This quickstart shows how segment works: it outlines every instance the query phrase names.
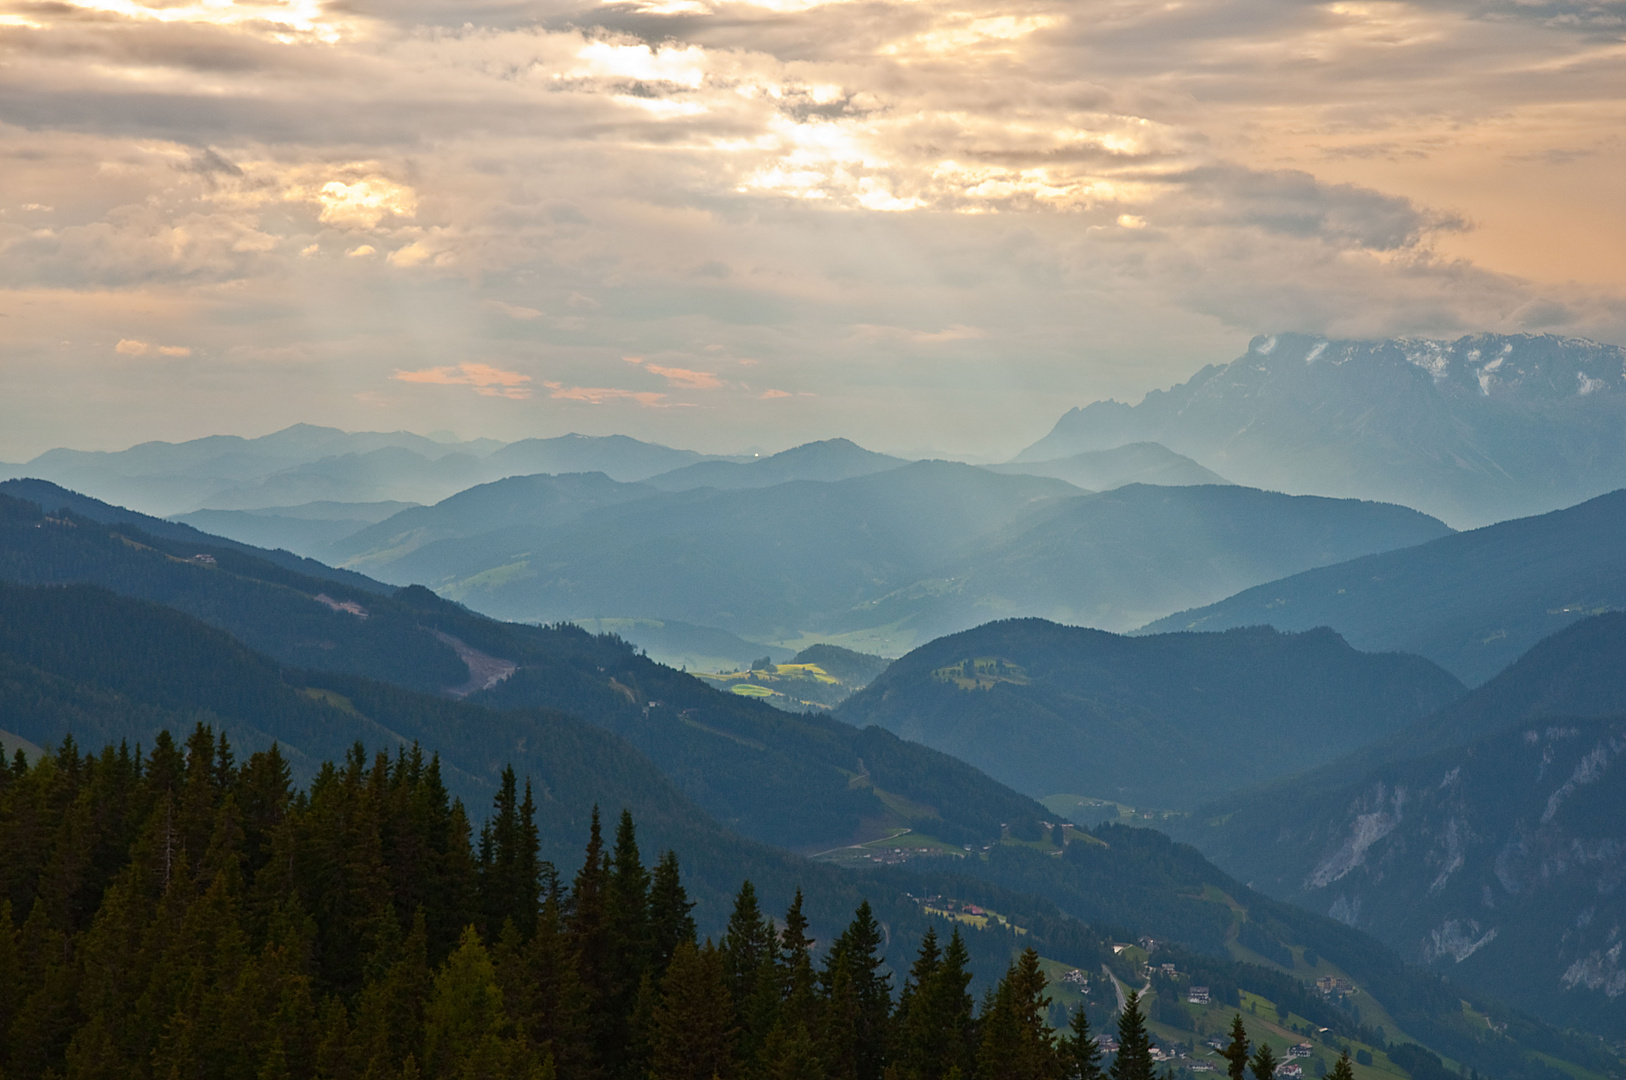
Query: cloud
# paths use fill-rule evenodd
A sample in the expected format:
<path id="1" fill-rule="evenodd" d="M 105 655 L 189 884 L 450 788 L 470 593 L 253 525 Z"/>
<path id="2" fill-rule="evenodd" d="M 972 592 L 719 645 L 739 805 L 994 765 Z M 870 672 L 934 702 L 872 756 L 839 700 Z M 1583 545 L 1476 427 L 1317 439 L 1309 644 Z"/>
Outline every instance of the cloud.
<path id="1" fill-rule="evenodd" d="M 1056 0 L 640 0 L 636 3 L 256 0 L 69 0 L 28 4 L 0 28 L 1 299 L 10 350 L 106 383 L 109 405 L 39 409 L 62 377 L 8 372 L 0 432 L 56 442 L 169 436 L 162 423 L 262 426 L 269 409 L 291 423 L 311 408 L 307 364 L 330 372 L 362 425 L 379 403 L 366 395 L 405 357 L 481 356 L 485 362 L 401 373 L 502 399 L 534 387 L 477 373 L 549 370 L 557 379 L 533 410 L 627 401 L 653 437 L 719 448 L 851 431 L 866 441 L 1014 449 L 1047 427 L 1059 403 L 1137 394 L 1234 355 L 1252 333 L 1286 329 L 1381 335 L 1537 328 L 1626 341 L 1626 221 L 1614 192 L 1625 160 L 1617 2 L 1446 0 L 1432 5 L 1130 0 L 1099 11 Z M 187 341 L 196 354 L 227 359 L 207 391 L 173 365 L 133 365 L 107 341 Z M 498 425 L 514 411 L 471 395 L 399 394 L 393 422 L 446 426 L 436 409 L 485 409 Z M 818 385 L 821 397 L 794 420 L 763 418 L 761 386 Z M 738 356 L 756 361 L 755 390 L 717 375 Z M 617 357 L 636 357 L 648 376 L 606 377 Z M 707 401 L 705 414 L 669 408 L 676 397 Z"/>
<path id="2" fill-rule="evenodd" d="M 391 377 L 402 382 L 438 385 L 464 385 L 473 387 L 478 393 L 484 396 L 521 400 L 531 397 L 532 391 L 528 385 L 532 380 L 531 376 L 504 370 L 485 363 L 464 363 L 459 365 L 436 367 L 415 371 L 397 370 Z"/>
<path id="3" fill-rule="evenodd" d="M 535 308 L 511 304 L 493 299 L 482 301 L 481 306 L 486 310 L 519 321 L 529 321 L 543 318 L 545 313 Z"/>
<path id="4" fill-rule="evenodd" d="M 688 389 L 712 389 L 726 385 L 714 373 L 675 367 L 668 367 L 651 364 L 644 364 L 645 370 L 665 378 L 673 386 Z"/>
<path id="5" fill-rule="evenodd" d="M 119 339 L 115 347 L 115 353 L 126 356 L 148 356 L 155 355 L 173 358 L 189 357 L 192 352 L 191 347 L 167 345 L 156 345 L 136 339 Z"/>
<path id="6" fill-rule="evenodd" d="M 770 400 L 791 397 L 792 395 L 786 391 L 775 389 L 768 389 L 761 392 L 758 396 L 759 400 Z"/>
<path id="7" fill-rule="evenodd" d="M 550 399 L 557 400 L 581 402 L 594 405 L 600 405 L 616 401 L 629 401 L 648 408 L 670 408 L 682 404 L 667 402 L 665 393 L 609 388 L 593 388 L 577 386 L 568 386 L 556 381 L 542 384 L 550 391 Z"/>

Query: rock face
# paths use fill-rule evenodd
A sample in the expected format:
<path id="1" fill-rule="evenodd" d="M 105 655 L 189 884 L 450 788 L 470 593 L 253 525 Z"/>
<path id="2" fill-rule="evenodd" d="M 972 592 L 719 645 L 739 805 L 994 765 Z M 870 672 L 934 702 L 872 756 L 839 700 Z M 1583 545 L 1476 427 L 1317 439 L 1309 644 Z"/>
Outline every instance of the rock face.
<path id="1" fill-rule="evenodd" d="M 1431 965 L 1457 981 L 1502 995 L 1537 1014 L 1618 1034 L 1626 1031 L 1626 967 L 1622 957 L 1626 920 L 1626 816 L 1625 718 L 1606 721 L 1552 721 L 1536 723 L 1389 770 L 1338 798 L 1319 819 L 1285 823 L 1276 840 L 1314 856 L 1302 878 L 1282 882 L 1292 900 L 1379 936 L 1412 960 Z"/>
<path id="2" fill-rule="evenodd" d="M 1626 697 L 1626 614 L 1612 613 L 1586 620 L 1544 641 L 1496 679 L 1392 738 L 1271 790 L 1240 794 L 1201 810 L 1186 831 L 1218 864 L 1264 891 L 1374 934 L 1414 962 L 1427 964 L 1460 984 L 1495 995 L 1555 1022 L 1583 1026 L 1617 1039 L 1626 1034 Z"/>
<path id="3" fill-rule="evenodd" d="M 1336 341 L 1301 335 L 1255 337 L 1246 354 L 1229 364 L 1205 367 L 1184 384 L 1149 394 L 1137 405 L 1101 401 L 1065 414 L 1051 433 L 1018 456 L 1018 461 L 1040 461 L 1142 441 L 1157 441 L 1238 483 L 1279 490 L 1393 501 L 1425 510 L 1460 528 L 1558 508 L 1626 485 L 1626 352 L 1617 347 L 1549 335 L 1475 335 L 1448 342 L 1426 340 Z"/>

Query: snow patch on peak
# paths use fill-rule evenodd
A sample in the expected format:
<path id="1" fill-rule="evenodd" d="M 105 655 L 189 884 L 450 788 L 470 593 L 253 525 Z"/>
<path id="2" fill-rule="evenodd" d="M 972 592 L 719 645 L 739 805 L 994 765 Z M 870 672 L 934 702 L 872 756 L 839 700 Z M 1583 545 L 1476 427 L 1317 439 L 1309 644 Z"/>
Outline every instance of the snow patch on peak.
<path id="1" fill-rule="evenodd" d="M 1323 340 L 1316 343 L 1305 356 L 1305 365 L 1313 364 L 1322 354 L 1328 346 L 1328 342 Z"/>
<path id="2" fill-rule="evenodd" d="M 1251 346 L 1251 351 L 1263 356 L 1268 355 L 1273 352 L 1278 343 L 1278 337 L 1271 335 L 1255 339 Z"/>
<path id="3" fill-rule="evenodd" d="M 1606 384 L 1603 379 L 1592 379 L 1585 372 L 1577 371 L 1579 386 L 1577 396 L 1584 396 L 1605 388 Z"/>
<path id="4" fill-rule="evenodd" d="M 1443 342 L 1427 340 L 1408 340 L 1403 343 L 1403 354 L 1408 362 L 1428 372 L 1437 383 L 1449 375 L 1450 358 Z"/>

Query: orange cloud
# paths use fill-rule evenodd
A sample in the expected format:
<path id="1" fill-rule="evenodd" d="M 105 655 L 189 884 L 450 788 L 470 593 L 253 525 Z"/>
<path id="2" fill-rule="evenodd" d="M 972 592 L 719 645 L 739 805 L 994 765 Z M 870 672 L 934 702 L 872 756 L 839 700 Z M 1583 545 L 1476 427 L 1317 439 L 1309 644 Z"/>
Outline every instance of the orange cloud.
<path id="1" fill-rule="evenodd" d="M 526 385 L 532 381 L 532 376 L 504 370 L 482 363 L 465 363 L 453 366 L 436 367 L 417 371 L 396 371 L 392 378 L 404 382 L 440 385 L 465 385 L 473 387 L 477 393 L 486 396 L 500 396 L 515 400 L 522 400 L 530 397 L 533 391 Z"/>
<path id="2" fill-rule="evenodd" d="M 158 355 L 169 357 L 189 357 L 192 351 L 190 347 L 155 345 L 135 339 L 120 339 L 114 348 L 119 355 L 136 356 Z"/>
<path id="3" fill-rule="evenodd" d="M 792 396 L 789 392 L 776 389 L 768 389 L 759 394 L 759 399 L 765 400 L 783 398 Z"/>
<path id="4" fill-rule="evenodd" d="M 708 389 L 721 387 L 723 383 L 714 373 L 671 367 L 665 367 L 647 363 L 644 369 L 667 379 L 670 384 L 677 387 L 689 389 Z"/>
<path id="5" fill-rule="evenodd" d="M 550 399 L 578 401 L 596 405 L 600 405 L 613 401 L 632 401 L 645 407 L 658 408 L 674 407 L 676 403 L 665 402 L 666 393 L 646 391 L 633 391 L 616 388 L 567 387 L 559 382 L 544 382 L 544 386 L 550 391 Z"/>

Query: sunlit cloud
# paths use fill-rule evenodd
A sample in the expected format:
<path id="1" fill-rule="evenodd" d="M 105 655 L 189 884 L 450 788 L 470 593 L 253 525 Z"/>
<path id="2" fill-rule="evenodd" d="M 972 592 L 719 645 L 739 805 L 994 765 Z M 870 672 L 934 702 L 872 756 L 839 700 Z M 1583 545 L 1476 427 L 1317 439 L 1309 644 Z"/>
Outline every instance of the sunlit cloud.
<path id="1" fill-rule="evenodd" d="M 1615 190 L 1626 161 L 1626 60 L 1611 9 L 1540 2 L 1479 9 L 1378 0 L 1302 5 L 1136 0 L 1086 8 L 1050 0 L 655 0 L 532 7 L 367 0 L 72 0 L 4 5 L 0 27 L 0 302 L 11 356 L 0 430 L 56 442 L 159 421 L 224 424 L 306 419 L 310 386 L 288 372 L 322 367 L 344 386 L 334 399 L 436 428 L 439 408 L 489 409 L 494 422 L 587 404 L 633 404 L 653 436 L 717 448 L 826 434 L 813 409 L 794 433 L 751 403 L 802 395 L 763 387 L 819 385 L 819 408 L 857 410 L 867 420 L 825 424 L 894 446 L 986 437 L 1008 451 L 1034 438 L 1057 403 L 1136 394 L 1228 356 L 1258 330 L 1374 335 L 1550 330 L 1626 339 L 1626 219 Z M 101 415 L 65 405 L 54 415 L 20 405 L 72 365 L 144 403 Z M 399 364 L 398 382 L 465 386 L 490 399 L 523 398 L 536 387 L 519 369 L 559 373 L 524 411 L 465 394 L 373 393 Z M 180 365 L 117 363 L 179 349 L 226 359 L 207 390 Z M 622 379 L 580 365 L 637 356 Z M 707 422 L 683 421 L 674 406 L 702 401 Z M 948 417 L 999 413 L 975 430 Z"/>
<path id="2" fill-rule="evenodd" d="M 620 401 L 626 401 L 650 408 L 667 408 L 682 404 L 665 401 L 668 395 L 660 392 L 638 391 L 615 388 L 593 388 L 577 386 L 568 386 L 556 381 L 542 384 L 550 391 L 549 397 L 554 400 L 571 401 L 597 405 Z"/>
<path id="3" fill-rule="evenodd" d="M 668 367 L 652 364 L 645 364 L 645 370 L 664 378 L 673 386 L 688 389 L 710 389 L 722 387 L 724 383 L 714 373 L 675 367 Z"/>
<path id="4" fill-rule="evenodd" d="M 397 370 L 391 378 L 404 382 L 437 385 L 463 385 L 473 387 L 480 395 L 518 400 L 529 398 L 532 392 L 528 385 L 532 380 L 531 376 L 501 369 L 485 363 L 465 363 L 453 366 L 443 366 L 414 371 Z"/>
<path id="5" fill-rule="evenodd" d="M 156 345 L 141 340 L 125 338 L 119 340 L 115 346 L 115 352 L 124 356 L 160 356 L 174 358 L 182 358 L 191 356 L 192 349 L 186 346 Z"/>

